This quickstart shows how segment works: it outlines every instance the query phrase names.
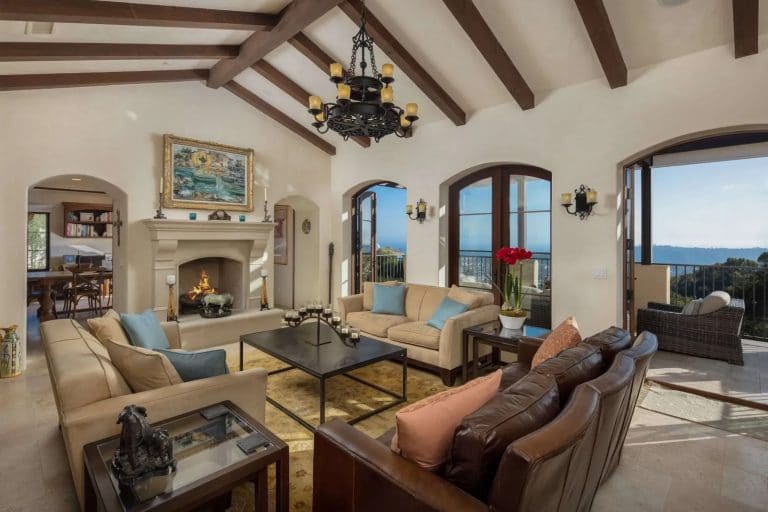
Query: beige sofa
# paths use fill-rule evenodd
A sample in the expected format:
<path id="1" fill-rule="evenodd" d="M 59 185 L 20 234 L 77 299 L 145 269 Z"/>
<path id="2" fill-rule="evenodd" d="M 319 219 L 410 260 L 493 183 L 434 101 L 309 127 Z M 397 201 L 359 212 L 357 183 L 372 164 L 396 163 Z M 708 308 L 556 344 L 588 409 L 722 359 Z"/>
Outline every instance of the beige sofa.
<path id="1" fill-rule="evenodd" d="M 136 404 L 146 407 L 149 420 L 155 422 L 179 415 L 196 408 L 200 408 L 224 400 L 230 400 L 258 420 L 264 420 L 267 372 L 260 368 L 184 383 L 137 393 L 133 393 L 122 376 L 112 364 L 106 348 L 87 330 L 74 320 L 61 319 L 42 323 L 41 332 L 61 429 L 79 501 L 83 508 L 83 470 L 82 453 L 85 444 L 119 433 L 119 427 L 116 423 L 117 414 L 127 405 Z M 177 322 L 162 324 L 172 348 L 189 348 L 182 343 Z"/>
<path id="2" fill-rule="evenodd" d="M 372 313 L 373 297 L 373 283 L 364 283 L 363 293 L 340 298 L 339 303 L 343 321 L 353 327 L 361 329 L 365 335 L 392 343 L 406 348 L 409 361 L 416 366 L 439 372 L 445 385 L 452 385 L 456 375 L 460 372 L 463 328 L 498 319 L 499 307 L 493 304 L 494 298 L 490 292 L 462 290 L 474 294 L 477 304 L 473 309 L 449 319 L 442 330 L 426 325 L 428 321 L 443 300 L 450 292 L 450 288 L 412 284 L 406 284 L 405 316 L 388 315 Z"/>

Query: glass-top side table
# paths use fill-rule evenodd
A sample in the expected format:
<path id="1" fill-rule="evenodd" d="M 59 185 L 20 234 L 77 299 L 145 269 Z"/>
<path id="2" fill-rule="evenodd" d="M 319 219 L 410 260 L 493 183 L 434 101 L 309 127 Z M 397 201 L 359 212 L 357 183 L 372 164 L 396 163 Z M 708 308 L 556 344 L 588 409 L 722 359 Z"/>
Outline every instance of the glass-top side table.
<path id="1" fill-rule="evenodd" d="M 491 346 L 491 364 L 495 365 L 499 363 L 501 351 L 516 353 L 519 341 L 523 338 L 545 338 L 551 331 L 546 328 L 524 325 L 522 329 L 516 330 L 503 328 L 500 321 L 496 320 L 463 329 L 462 341 L 462 378 L 465 383 L 476 376 L 479 362 L 479 348 L 481 344 Z M 469 359 L 469 346 L 472 342 L 472 360 Z"/>
<path id="2" fill-rule="evenodd" d="M 176 471 L 167 475 L 151 475 L 140 478 L 131 486 L 120 485 L 111 468 L 112 457 L 119 445 L 119 436 L 88 444 L 84 448 L 86 510 L 101 510 L 131 512 L 158 510 L 191 510 L 216 501 L 241 482 L 255 482 L 257 491 L 256 509 L 262 501 L 266 507 L 266 482 L 268 465 L 276 464 L 278 480 L 277 510 L 288 510 L 288 446 L 265 427 L 230 402 L 221 402 L 227 412 L 207 420 L 201 412 L 213 409 L 214 405 L 155 424 L 167 430 L 172 440 L 177 467 Z M 247 455 L 236 443 L 255 433 L 261 433 L 268 444 Z"/>

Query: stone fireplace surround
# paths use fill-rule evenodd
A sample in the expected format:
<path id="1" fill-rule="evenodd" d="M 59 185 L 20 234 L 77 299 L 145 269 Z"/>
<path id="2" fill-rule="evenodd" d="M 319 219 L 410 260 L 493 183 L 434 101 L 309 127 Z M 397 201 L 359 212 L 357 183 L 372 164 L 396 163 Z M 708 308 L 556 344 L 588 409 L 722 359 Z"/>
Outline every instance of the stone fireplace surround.
<path id="1" fill-rule="evenodd" d="M 274 229 L 274 224 L 253 222 L 197 221 L 162 219 L 145 219 L 144 223 L 148 230 L 152 249 L 153 309 L 159 314 L 167 312 L 168 298 L 168 288 L 166 284 L 166 277 L 171 274 L 177 276 L 177 284 L 181 284 L 179 273 L 180 266 L 186 263 L 205 258 L 220 258 L 239 263 L 240 272 L 239 285 L 229 284 L 230 290 L 225 290 L 235 295 L 235 308 L 242 311 L 260 310 L 260 301 L 261 271 L 265 266 L 267 259 L 267 248 Z M 178 296 L 181 291 L 177 286 L 174 293 L 178 312 Z"/>

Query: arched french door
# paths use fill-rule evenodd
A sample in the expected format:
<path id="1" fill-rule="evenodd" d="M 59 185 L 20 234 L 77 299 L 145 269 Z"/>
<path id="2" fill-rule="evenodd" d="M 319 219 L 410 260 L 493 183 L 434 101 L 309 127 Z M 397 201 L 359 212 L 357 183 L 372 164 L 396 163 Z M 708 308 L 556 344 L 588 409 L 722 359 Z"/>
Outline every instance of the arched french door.
<path id="1" fill-rule="evenodd" d="M 529 324 L 547 327 L 551 324 L 551 173 L 541 168 L 524 165 L 502 165 L 482 169 L 460 179 L 449 187 L 449 279 L 451 284 L 493 290 L 498 299 L 498 293 L 492 285 L 501 270 L 493 255 L 502 246 L 524 247 L 534 253 L 533 261 L 525 265 L 523 275 L 524 308 L 529 311 Z"/>
<path id="2" fill-rule="evenodd" d="M 379 182 L 371 185 L 357 192 L 352 198 L 352 258 L 354 266 L 353 275 L 354 290 L 356 294 L 362 291 L 362 283 L 369 281 L 373 282 L 392 281 L 405 281 L 407 219 L 405 215 L 406 191 L 404 187 L 390 182 Z"/>

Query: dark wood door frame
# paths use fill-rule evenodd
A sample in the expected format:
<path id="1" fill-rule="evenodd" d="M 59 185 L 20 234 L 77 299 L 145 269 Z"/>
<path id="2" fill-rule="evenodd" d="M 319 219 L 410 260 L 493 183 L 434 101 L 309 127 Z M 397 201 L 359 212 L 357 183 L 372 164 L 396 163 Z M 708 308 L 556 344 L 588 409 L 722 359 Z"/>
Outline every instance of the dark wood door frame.
<path id="1" fill-rule="evenodd" d="M 362 293 L 362 269 L 363 265 L 362 248 L 363 242 L 362 235 L 363 217 L 360 206 L 366 199 L 371 198 L 371 237 L 370 241 L 371 249 L 371 269 L 372 275 L 375 275 L 376 215 L 375 217 L 376 205 L 376 194 L 368 187 L 354 195 L 352 201 L 353 203 L 352 242 L 354 269 L 354 293 Z"/>
<path id="2" fill-rule="evenodd" d="M 459 209 L 459 195 L 461 190 L 467 186 L 480 180 L 491 178 L 492 182 L 492 204 L 490 209 L 493 213 L 492 218 L 492 247 L 499 247 L 509 243 L 509 187 L 510 176 L 528 176 L 545 180 L 551 183 L 552 173 L 539 167 L 521 164 L 508 164 L 504 165 L 493 166 L 476 171 L 456 181 L 449 186 L 449 232 L 448 236 L 449 264 L 449 285 L 459 284 L 459 263 L 460 241 L 459 224 L 460 220 Z M 498 276 L 499 268 L 498 262 L 494 259 L 492 263 L 493 280 Z M 497 302 L 501 299 L 495 287 L 493 292 Z M 550 214 L 550 249 L 551 247 L 551 212 Z"/>

